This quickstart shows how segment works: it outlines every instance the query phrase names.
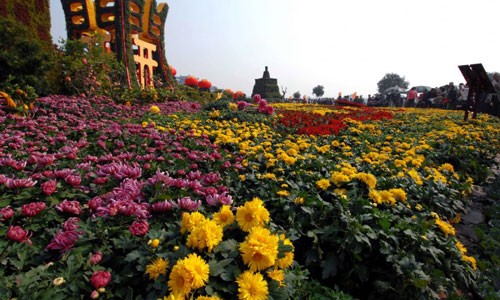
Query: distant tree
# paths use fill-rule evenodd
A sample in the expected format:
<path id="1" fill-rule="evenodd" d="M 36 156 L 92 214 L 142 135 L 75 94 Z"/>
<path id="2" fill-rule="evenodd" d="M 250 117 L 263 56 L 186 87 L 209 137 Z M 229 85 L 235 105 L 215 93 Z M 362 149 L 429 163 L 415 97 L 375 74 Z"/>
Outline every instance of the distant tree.
<path id="1" fill-rule="evenodd" d="M 318 97 L 320 97 L 324 95 L 324 87 L 321 85 L 319 85 L 313 88 L 313 94 L 314 94 Z"/>
<path id="2" fill-rule="evenodd" d="M 298 91 L 294 93 L 293 96 L 294 99 L 300 99 L 301 95 L 299 91 Z"/>
<path id="3" fill-rule="evenodd" d="M 287 87 L 283 88 L 283 86 L 281 87 L 282 95 L 282 99 L 286 99 L 285 98 L 287 91 Z"/>
<path id="4" fill-rule="evenodd" d="M 409 85 L 409 81 L 405 81 L 405 77 L 401 77 L 400 75 L 393 73 L 387 73 L 377 84 L 379 93 L 382 93 L 387 89 L 391 87 L 398 86 L 407 89 Z"/>

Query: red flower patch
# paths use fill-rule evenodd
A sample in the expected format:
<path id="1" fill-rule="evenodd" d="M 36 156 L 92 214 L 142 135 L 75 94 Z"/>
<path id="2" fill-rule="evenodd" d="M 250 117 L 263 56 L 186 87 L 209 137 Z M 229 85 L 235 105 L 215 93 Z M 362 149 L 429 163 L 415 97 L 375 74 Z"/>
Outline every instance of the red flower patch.
<path id="1" fill-rule="evenodd" d="M 363 107 L 361 108 L 349 109 L 347 114 L 345 108 L 342 113 L 328 113 L 324 115 L 320 114 L 301 111 L 293 111 L 285 110 L 279 112 L 282 116 L 279 120 L 279 124 L 299 134 L 316 135 L 329 135 L 333 134 L 337 135 L 341 130 L 346 128 L 347 124 L 343 121 L 346 119 L 350 119 L 363 122 L 370 120 L 375 120 L 390 119 L 393 117 L 392 113 L 367 107 Z"/>

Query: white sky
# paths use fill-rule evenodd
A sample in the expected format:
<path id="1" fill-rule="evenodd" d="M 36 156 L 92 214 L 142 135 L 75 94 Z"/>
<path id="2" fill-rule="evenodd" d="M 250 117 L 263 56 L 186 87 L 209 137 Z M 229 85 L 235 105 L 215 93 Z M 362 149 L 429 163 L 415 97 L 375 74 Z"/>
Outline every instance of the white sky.
<path id="1" fill-rule="evenodd" d="M 177 75 L 192 75 L 210 80 L 216 87 L 240 90 L 250 95 L 256 78 L 261 78 L 265 66 L 269 67 L 271 77 L 278 79 L 278 85 L 287 89 L 287 97 L 298 91 L 303 95 L 311 96 L 313 87 L 319 84 L 324 86 L 326 96 L 336 97 L 340 91 L 344 95 L 355 93 L 366 96 L 377 92 L 377 82 L 388 73 L 397 73 L 413 85 L 442 86 L 451 82 L 464 82 L 457 65 L 482 63 L 487 72 L 500 71 L 500 0 L 492 0 L 323 0 L 175 0 L 167 1 L 157 0 L 157 3 L 167 2 L 170 8 L 166 23 L 166 54 L 168 62 L 177 69 Z M 54 42 L 66 37 L 64 16 L 60 0 L 50 0 L 52 19 L 52 33 Z"/>

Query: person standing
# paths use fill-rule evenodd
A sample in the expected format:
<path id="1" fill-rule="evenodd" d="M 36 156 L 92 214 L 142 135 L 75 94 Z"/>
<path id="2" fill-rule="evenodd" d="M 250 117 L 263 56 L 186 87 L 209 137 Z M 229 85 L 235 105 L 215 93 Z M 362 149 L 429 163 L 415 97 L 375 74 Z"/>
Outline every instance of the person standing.
<path id="1" fill-rule="evenodd" d="M 415 107 L 416 99 L 418 94 L 416 88 L 417 87 L 412 87 L 408 93 L 407 96 L 408 103 L 408 107 Z"/>
<path id="2" fill-rule="evenodd" d="M 494 73 L 492 79 L 492 84 L 495 90 L 496 94 L 492 96 L 492 101 L 493 115 L 498 116 L 496 117 L 500 116 L 500 73 Z"/>
<path id="3" fill-rule="evenodd" d="M 456 108 L 458 95 L 457 90 L 456 90 L 454 85 L 453 82 L 450 82 L 447 89 L 446 100 L 447 98 L 446 109 L 454 109 Z"/>
<path id="4" fill-rule="evenodd" d="M 460 83 L 458 93 L 458 103 L 460 106 L 460 108 L 464 108 L 466 106 L 468 94 L 468 89 L 469 91 L 468 85 L 464 85 L 463 83 Z"/>

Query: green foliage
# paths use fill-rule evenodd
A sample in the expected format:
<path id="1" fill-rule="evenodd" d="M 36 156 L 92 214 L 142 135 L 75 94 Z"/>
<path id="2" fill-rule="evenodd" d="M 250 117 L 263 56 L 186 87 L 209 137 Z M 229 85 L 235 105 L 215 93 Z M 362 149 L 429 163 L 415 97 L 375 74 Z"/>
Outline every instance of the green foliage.
<path id="1" fill-rule="evenodd" d="M 464 261 L 455 244 L 455 237 L 444 235 L 435 224 L 433 213 L 437 213 L 444 219 L 450 220 L 458 213 L 464 213 L 468 201 L 463 197 L 472 185 L 466 181 L 469 170 L 463 170 L 459 164 L 453 176 L 445 170 L 447 183 L 434 179 L 430 169 L 447 163 L 437 157 L 446 157 L 446 151 L 429 141 L 432 150 L 418 150 L 426 159 L 418 170 L 424 180 L 422 185 L 418 185 L 412 180 L 397 177 L 397 168 L 390 160 L 383 166 L 373 163 L 353 162 L 359 172 L 369 172 L 377 175 L 377 189 L 401 188 L 406 192 L 407 200 L 395 205 L 376 205 L 370 199 L 369 188 L 357 181 L 341 186 L 348 191 L 344 198 L 329 191 L 318 190 L 314 181 L 326 177 L 339 167 L 340 150 L 331 150 L 309 159 L 299 160 L 292 167 L 281 164 L 266 168 L 267 161 L 260 152 L 248 159 L 253 162 L 243 184 L 234 181 L 232 193 L 244 199 L 256 195 L 269 200 L 269 210 L 279 226 L 287 229 L 296 247 L 296 261 L 307 268 L 323 286 L 339 285 L 344 290 L 361 299 L 433 299 L 439 291 L 445 290 L 450 297 L 457 289 L 466 290 L 474 289 L 476 274 L 471 265 Z M 441 144 L 451 143 L 460 137 L 448 134 L 435 123 L 428 122 L 402 129 L 389 138 L 412 140 L 413 147 L 425 141 L 420 137 L 424 132 Z M 354 157 L 362 157 L 373 150 L 364 149 L 387 142 L 384 135 L 350 131 L 339 134 L 338 139 L 347 145 L 354 146 Z M 477 137 L 477 147 L 470 147 L 472 140 L 464 133 L 462 142 L 457 141 L 456 152 L 465 155 L 482 155 L 485 159 L 477 161 L 483 169 L 492 162 L 491 153 L 496 154 L 495 145 L 487 146 Z M 278 173 L 282 169 L 285 181 L 259 180 L 259 175 L 269 172 Z M 315 137 L 313 147 L 319 148 L 337 141 L 334 137 L 326 136 L 322 138 Z M 474 136 L 478 126 L 487 126 L 492 123 L 470 125 L 464 132 Z M 291 196 L 281 197 L 275 196 L 283 185 Z M 495 140 L 497 135 L 492 132 L 490 136 L 482 136 L 483 140 Z M 293 199 L 303 198 L 303 205 L 298 205 Z M 257 136 L 254 144 L 265 144 Z M 404 122 L 400 119 L 393 122 L 399 126 Z M 416 117 L 406 115 L 406 121 Z M 282 140 L 276 140 L 271 144 L 280 144 Z M 414 208 L 421 204 L 425 209 Z M 451 124 L 443 124 L 449 128 Z"/>
<path id="2" fill-rule="evenodd" d="M 206 105 L 215 101 L 218 99 L 218 93 L 214 93 L 206 91 L 199 91 L 198 89 L 194 88 L 184 85 L 177 85 L 175 89 L 175 98 L 180 100 L 184 100 L 196 102 L 201 104 Z"/>
<path id="3" fill-rule="evenodd" d="M 378 92 L 382 94 L 385 90 L 391 87 L 398 86 L 402 88 L 408 88 L 409 84 L 409 82 L 405 80 L 405 77 L 401 77 L 400 75 L 393 73 L 388 73 L 384 75 L 384 76 L 377 84 L 378 88 Z"/>
<path id="4" fill-rule="evenodd" d="M 317 85 L 319 86 L 314 87 L 312 92 L 318 97 L 320 97 L 324 95 L 324 87 L 321 85 Z"/>
<path id="5" fill-rule="evenodd" d="M 268 124 L 268 125 L 272 124 L 273 118 L 268 115 L 253 110 L 243 111 L 236 110 L 234 111 L 227 111 L 222 117 L 222 119 L 229 120 L 236 119 L 240 122 L 256 123 Z"/>
<path id="6" fill-rule="evenodd" d="M 39 39 L 23 25 L 7 18 L 0 18 L 0 81 L 5 87 L 6 81 L 10 85 L 16 85 L 23 89 L 27 86 L 33 87 L 38 94 L 45 95 L 59 91 L 56 77 L 58 65 L 55 52 L 52 45 Z"/>
<path id="7" fill-rule="evenodd" d="M 301 95 L 299 91 L 298 91 L 294 93 L 293 94 L 293 98 L 298 99 L 302 96 Z"/>
<path id="8" fill-rule="evenodd" d="M 475 226 L 474 230 L 479 240 L 470 251 L 473 255 L 478 256 L 478 267 L 480 271 L 477 282 L 477 291 L 482 298 L 489 300 L 499 299 L 500 295 L 500 271 L 497 266 L 500 265 L 500 178 L 497 174 L 492 181 L 488 183 L 485 189 L 491 202 L 487 205 L 483 206 L 486 223 Z"/>
<path id="9" fill-rule="evenodd" d="M 231 102 L 230 100 L 221 98 L 221 99 L 218 100 L 210 103 L 205 104 L 202 108 L 203 108 L 203 110 L 211 111 L 214 110 L 228 110 L 229 108 L 229 103 Z"/>
<path id="10" fill-rule="evenodd" d="M 29 107 L 30 105 L 35 103 L 35 101 L 38 97 L 35 88 L 29 85 L 23 86 L 17 83 L 13 83 L 15 80 L 14 76 L 10 75 L 5 82 L 0 82 L 0 91 L 3 91 L 10 95 L 13 100 L 15 101 L 18 106 L 23 106 L 24 103 Z"/>
<path id="11" fill-rule="evenodd" d="M 67 40 L 63 46 L 64 55 L 62 58 L 62 73 L 66 93 L 74 95 L 84 95 L 88 97 L 103 95 L 109 96 L 115 99 L 120 98 L 122 93 L 128 88 L 124 66 L 117 61 L 115 55 L 106 51 L 103 45 L 103 37 L 100 35 L 93 35 L 88 43 L 84 43 L 80 41 Z"/>

